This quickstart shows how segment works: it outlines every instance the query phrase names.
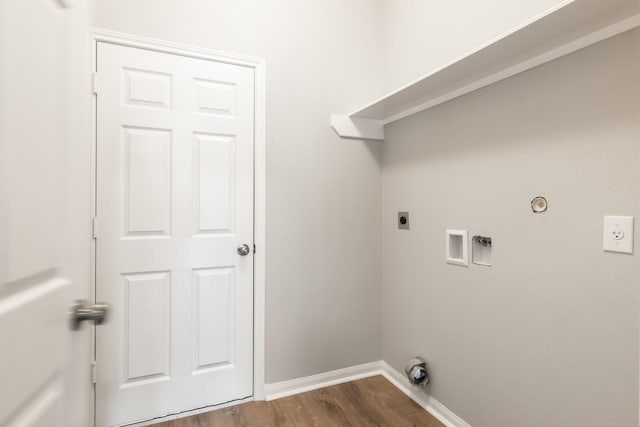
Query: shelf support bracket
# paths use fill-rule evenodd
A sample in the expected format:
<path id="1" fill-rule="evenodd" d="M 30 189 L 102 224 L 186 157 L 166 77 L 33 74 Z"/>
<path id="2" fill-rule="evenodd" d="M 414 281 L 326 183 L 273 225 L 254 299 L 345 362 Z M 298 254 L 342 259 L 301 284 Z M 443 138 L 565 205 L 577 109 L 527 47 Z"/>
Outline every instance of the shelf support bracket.
<path id="1" fill-rule="evenodd" d="M 384 140 L 384 126 L 383 121 L 356 117 L 350 117 L 346 115 L 331 115 L 331 125 L 335 132 L 342 138 L 377 140 Z"/>

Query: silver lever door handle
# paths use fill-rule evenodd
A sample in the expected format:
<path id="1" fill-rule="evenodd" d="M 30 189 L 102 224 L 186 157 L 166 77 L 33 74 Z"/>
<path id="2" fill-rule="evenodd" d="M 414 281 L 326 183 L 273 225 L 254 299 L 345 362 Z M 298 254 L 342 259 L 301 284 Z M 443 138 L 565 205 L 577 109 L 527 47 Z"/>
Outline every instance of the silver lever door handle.
<path id="1" fill-rule="evenodd" d="M 242 256 L 245 256 L 249 254 L 250 253 L 250 249 L 249 245 L 245 244 L 241 244 L 243 245 L 238 246 L 237 251 L 238 254 Z"/>
<path id="2" fill-rule="evenodd" d="M 81 326 L 81 322 L 86 320 L 93 321 L 95 325 L 99 325 L 105 322 L 108 314 L 109 308 L 108 304 L 100 303 L 90 306 L 88 300 L 75 300 L 70 307 L 70 326 L 72 330 L 78 330 Z"/>

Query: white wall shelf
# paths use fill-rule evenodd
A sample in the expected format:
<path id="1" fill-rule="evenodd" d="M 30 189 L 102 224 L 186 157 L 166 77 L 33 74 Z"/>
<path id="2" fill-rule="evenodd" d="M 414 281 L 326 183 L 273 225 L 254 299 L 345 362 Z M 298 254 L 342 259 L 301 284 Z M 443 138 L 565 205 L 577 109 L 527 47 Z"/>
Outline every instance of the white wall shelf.
<path id="1" fill-rule="evenodd" d="M 555 7 L 445 65 L 361 108 L 347 115 L 331 115 L 331 125 L 340 137 L 349 138 L 384 140 L 384 125 L 427 109 L 576 51 L 606 39 L 640 26 L 640 0 L 566 0 Z"/>

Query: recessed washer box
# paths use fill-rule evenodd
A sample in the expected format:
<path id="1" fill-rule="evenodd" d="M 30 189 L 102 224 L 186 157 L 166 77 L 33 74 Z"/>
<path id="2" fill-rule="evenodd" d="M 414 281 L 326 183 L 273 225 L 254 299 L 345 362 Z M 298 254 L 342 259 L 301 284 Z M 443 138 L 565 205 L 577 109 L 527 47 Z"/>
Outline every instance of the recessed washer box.
<path id="1" fill-rule="evenodd" d="M 446 229 L 446 262 L 449 264 L 465 266 L 469 266 L 468 255 L 468 232 L 465 230 L 458 230 Z"/>

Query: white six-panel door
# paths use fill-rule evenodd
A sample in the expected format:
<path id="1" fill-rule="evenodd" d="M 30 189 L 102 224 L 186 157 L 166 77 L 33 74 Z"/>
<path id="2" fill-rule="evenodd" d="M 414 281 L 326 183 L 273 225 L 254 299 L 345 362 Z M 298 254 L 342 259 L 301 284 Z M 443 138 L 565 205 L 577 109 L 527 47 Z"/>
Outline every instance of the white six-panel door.
<path id="1" fill-rule="evenodd" d="M 99 42 L 97 49 L 97 193 L 96 298 L 112 305 L 111 322 L 96 329 L 97 387 L 97 426 L 117 426 L 252 396 L 253 253 L 240 257 L 236 248 L 243 244 L 253 247 L 253 198 L 254 72 L 251 68 Z"/>

